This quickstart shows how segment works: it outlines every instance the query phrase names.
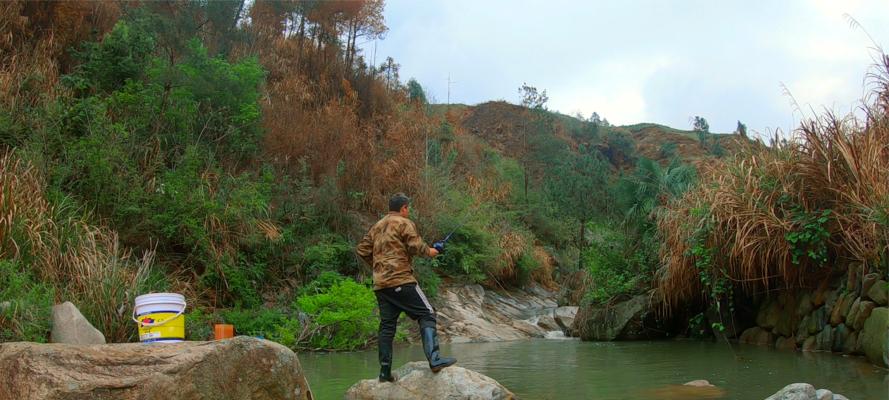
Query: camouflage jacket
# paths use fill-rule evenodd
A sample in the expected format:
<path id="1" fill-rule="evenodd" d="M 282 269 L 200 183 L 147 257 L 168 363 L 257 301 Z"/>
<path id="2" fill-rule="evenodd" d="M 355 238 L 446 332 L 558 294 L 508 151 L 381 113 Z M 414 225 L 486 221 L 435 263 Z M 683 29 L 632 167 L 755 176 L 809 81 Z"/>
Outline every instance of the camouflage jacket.
<path id="1" fill-rule="evenodd" d="M 413 274 L 412 257 L 417 256 L 427 256 L 429 247 L 421 238 L 414 223 L 410 220 L 401 216 L 397 213 L 391 212 L 373 225 L 357 246 L 356 252 L 362 260 L 373 268 L 373 274 L 374 290 L 382 289 L 417 282 Z"/>

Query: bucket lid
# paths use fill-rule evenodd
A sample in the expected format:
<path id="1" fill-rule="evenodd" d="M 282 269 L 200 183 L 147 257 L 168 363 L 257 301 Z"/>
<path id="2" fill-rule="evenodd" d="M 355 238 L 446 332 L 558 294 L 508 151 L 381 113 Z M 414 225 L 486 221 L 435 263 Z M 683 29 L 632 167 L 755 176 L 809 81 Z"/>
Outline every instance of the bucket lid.
<path id="1" fill-rule="evenodd" d="M 138 305 L 138 303 L 149 300 L 158 300 L 162 299 L 171 300 L 178 302 L 184 303 L 186 298 L 182 295 L 177 293 L 149 293 L 135 297 L 135 301 Z"/>

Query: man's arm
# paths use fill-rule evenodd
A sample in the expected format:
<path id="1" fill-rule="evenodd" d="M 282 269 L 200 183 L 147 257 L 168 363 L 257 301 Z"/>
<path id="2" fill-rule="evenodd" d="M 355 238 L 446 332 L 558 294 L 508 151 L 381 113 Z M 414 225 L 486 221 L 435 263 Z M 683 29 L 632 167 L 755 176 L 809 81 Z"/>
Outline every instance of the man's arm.
<path id="1" fill-rule="evenodd" d="M 428 246 L 423 240 L 418 233 L 415 225 L 412 221 L 408 221 L 403 228 L 402 238 L 406 248 L 411 256 L 419 256 L 434 257 L 438 255 L 438 251 Z"/>
<path id="2" fill-rule="evenodd" d="M 357 255 L 369 266 L 373 267 L 373 241 L 369 231 L 357 245 L 356 250 Z"/>

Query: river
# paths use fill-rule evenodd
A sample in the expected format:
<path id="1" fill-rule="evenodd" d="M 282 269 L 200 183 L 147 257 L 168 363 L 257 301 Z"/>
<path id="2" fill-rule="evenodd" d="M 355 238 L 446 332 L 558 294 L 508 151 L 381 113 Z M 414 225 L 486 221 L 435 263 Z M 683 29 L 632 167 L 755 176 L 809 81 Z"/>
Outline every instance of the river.
<path id="1" fill-rule="evenodd" d="M 459 366 L 469 368 L 494 378 L 523 399 L 697 399 L 708 398 L 731 399 L 764 399 L 790 383 L 804 382 L 842 394 L 853 400 L 889 398 L 889 371 L 878 368 L 857 357 L 844 357 L 833 354 L 780 351 L 757 346 L 691 341 L 619 342 L 583 342 L 576 340 L 535 340 L 486 343 L 446 344 L 442 346 L 443 354 L 457 356 Z M 346 390 L 359 380 L 375 377 L 378 371 L 376 351 L 344 353 L 303 353 L 299 356 L 317 400 L 342 399 Z M 410 361 L 423 360 L 422 349 L 417 345 L 396 347 L 395 367 Z M 693 393 L 678 385 L 696 379 L 705 379 L 720 388 L 722 393 L 707 392 Z"/>

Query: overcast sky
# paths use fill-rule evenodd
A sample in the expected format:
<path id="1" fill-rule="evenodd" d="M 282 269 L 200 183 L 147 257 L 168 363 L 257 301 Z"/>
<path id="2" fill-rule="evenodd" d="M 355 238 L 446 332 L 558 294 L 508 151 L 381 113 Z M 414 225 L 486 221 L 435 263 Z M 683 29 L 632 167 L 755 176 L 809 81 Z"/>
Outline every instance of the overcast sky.
<path id="1" fill-rule="evenodd" d="M 376 64 L 391 56 L 401 65 L 401 79 L 415 78 L 424 86 L 431 101 L 446 102 L 448 73 L 454 82 L 451 86 L 451 102 L 473 104 L 494 100 L 519 101 L 517 88 L 524 82 L 549 92 L 549 108 L 568 114 L 597 112 L 614 124 L 654 122 L 688 130 L 694 115 L 705 116 L 714 132 L 733 132 L 739 119 L 751 130 L 767 134 L 777 128 L 786 132 L 802 118 L 781 85 L 785 86 L 805 112 L 827 108 L 847 114 L 864 94 L 863 79 L 873 61 L 872 41 L 863 30 L 851 27 L 845 13 L 857 20 L 878 44 L 889 48 L 889 0 L 697 1 L 649 1 L 387 0 L 385 15 L 390 31 L 384 40 L 376 42 Z M 364 43 L 366 59 L 374 59 L 374 42 Z"/>

